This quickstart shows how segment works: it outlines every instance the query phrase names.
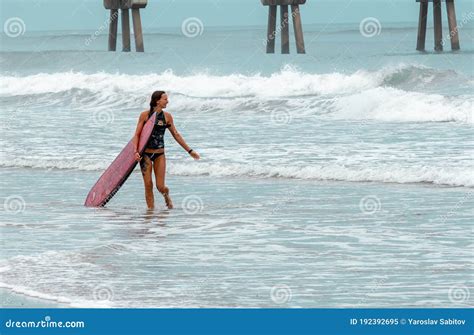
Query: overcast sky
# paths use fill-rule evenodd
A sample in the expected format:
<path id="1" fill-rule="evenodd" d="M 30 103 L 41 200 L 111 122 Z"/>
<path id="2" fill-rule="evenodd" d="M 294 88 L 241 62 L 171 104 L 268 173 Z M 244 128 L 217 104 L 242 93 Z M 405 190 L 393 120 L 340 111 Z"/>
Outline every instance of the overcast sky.
<path id="1" fill-rule="evenodd" d="M 148 6 L 142 12 L 142 19 L 144 28 L 177 27 L 188 17 L 198 17 L 206 26 L 266 25 L 267 15 L 268 10 L 261 4 L 260 0 L 148 0 Z M 0 16 L 3 24 L 8 18 L 17 17 L 23 19 L 29 31 L 46 30 L 94 30 L 101 26 L 107 16 L 107 11 L 103 8 L 103 0 L 0 0 L 2 10 Z M 412 0 L 309 0 L 301 9 L 303 24 L 322 23 L 360 22 L 365 17 L 375 17 L 382 22 L 416 22 L 418 18 L 418 12 L 419 4 Z M 456 0 L 456 6 L 458 21 L 465 17 L 474 11 L 472 0 Z M 446 8 L 443 2 L 443 13 Z M 430 15 L 429 22 L 433 19 Z"/>

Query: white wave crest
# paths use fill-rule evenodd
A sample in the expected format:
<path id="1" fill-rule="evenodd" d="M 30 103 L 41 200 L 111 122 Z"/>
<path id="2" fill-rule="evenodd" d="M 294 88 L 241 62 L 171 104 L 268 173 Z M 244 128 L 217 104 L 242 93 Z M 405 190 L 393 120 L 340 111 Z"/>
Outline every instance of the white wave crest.
<path id="1" fill-rule="evenodd" d="M 276 178 L 311 180 L 325 180 L 359 182 L 408 183 L 428 183 L 440 185 L 474 187 L 474 174 L 471 167 L 446 167 L 415 165 L 406 166 L 400 165 L 381 164 L 369 165 L 361 167 L 340 165 L 289 165 L 273 166 L 259 163 L 255 164 L 231 163 L 217 163 L 200 162 L 195 164 L 181 163 L 169 161 L 167 171 L 170 175 L 191 176 L 207 175 L 217 177 L 243 177 Z M 4 167 L 23 167 L 43 169 L 68 169 L 92 171 L 103 171 L 111 161 L 92 162 L 88 161 L 77 161 L 73 164 L 67 165 L 63 162 L 54 161 L 18 160 L 8 160 L 0 163 Z"/>
<path id="2" fill-rule="evenodd" d="M 474 175 L 469 168 L 445 168 L 422 166 L 414 166 L 406 167 L 402 166 L 386 165 L 359 168 L 336 165 L 290 166 L 272 166 L 257 164 L 237 164 L 205 163 L 189 165 L 190 164 L 172 163 L 169 168 L 169 173 L 177 175 L 207 175 L 219 177 L 226 176 L 240 176 L 272 178 L 289 178 L 309 180 L 327 180 L 361 182 L 413 183 L 430 183 L 440 185 L 459 186 L 474 187 Z"/>
<path id="3" fill-rule="evenodd" d="M 360 91 L 381 86 L 385 81 L 394 82 L 391 78 L 401 72 L 412 81 L 414 76 L 421 75 L 427 69 L 421 66 L 401 64 L 394 66 L 389 66 L 376 71 L 359 70 L 351 74 L 337 73 L 313 74 L 300 71 L 290 66 L 286 66 L 280 71 L 267 76 L 259 74 L 247 75 L 242 74 L 218 75 L 213 75 L 206 73 L 199 73 L 182 76 L 177 75 L 170 70 L 155 74 L 138 75 L 105 73 L 105 72 L 89 74 L 78 72 L 46 73 L 24 76 L 0 76 L 0 94 L 4 96 L 66 92 L 75 89 L 84 89 L 94 93 L 99 92 L 106 95 L 121 93 L 130 93 L 134 95 L 147 95 L 157 88 L 172 92 L 197 97 L 238 97 L 243 96 L 266 97 L 285 97 L 315 95 L 342 94 Z"/>
<path id="4" fill-rule="evenodd" d="M 371 89 L 362 92 L 341 97 L 334 101 L 333 106 L 335 109 L 334 117 L 340 119 L 371 119 L 385 121 L 416 122 L 440 122 L 455 121 L 465 123 L 472 123 L 473 97 L 448 97 L 437 94 L 430 94 L 415 92 L 408 92 L 394 88 L 382 87 Z"/>

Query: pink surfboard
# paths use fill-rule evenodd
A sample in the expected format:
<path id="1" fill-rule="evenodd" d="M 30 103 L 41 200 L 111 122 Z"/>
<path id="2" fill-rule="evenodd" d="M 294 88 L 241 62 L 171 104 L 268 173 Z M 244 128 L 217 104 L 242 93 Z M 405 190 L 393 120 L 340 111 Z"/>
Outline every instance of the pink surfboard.
<path id="1" fill-rule="evenodd" d="M 128 142 L 128 143 L 111 164 L 100 177 L 90 191 L 85 201 L 85 206 L 90 207 L 102 207 L 113 197 L 128 178 L 138 163 L 135 159 L 133 139 Z M 142 155 L 153 130 L 156 116 L 156 113 L 154 113 L 145 124 L 142 130 L 139 141 L 138 152 Z"/>

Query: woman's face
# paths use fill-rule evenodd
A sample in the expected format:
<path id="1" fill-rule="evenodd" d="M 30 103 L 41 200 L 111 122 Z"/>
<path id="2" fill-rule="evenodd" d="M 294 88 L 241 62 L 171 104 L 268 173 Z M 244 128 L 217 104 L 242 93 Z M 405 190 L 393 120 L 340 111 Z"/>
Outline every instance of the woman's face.
<path id="1" fill-rule="evenodd" d="M 166 107 L 168 103 L 168 99 L 167 94 L 162 94 L 161 98 L 157 102 L 157 106 L 160 106 L 162 108 L 166 108 Z"/>

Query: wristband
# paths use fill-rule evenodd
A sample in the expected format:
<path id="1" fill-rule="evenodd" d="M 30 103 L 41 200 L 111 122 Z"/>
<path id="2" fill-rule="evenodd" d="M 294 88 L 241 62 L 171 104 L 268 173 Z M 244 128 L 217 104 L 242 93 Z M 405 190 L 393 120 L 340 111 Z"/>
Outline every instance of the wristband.
<path id="1" fill-rule="evenodd" d="M 189 155 L 193 150 L 194 149 L 190 149 L 188 152 Z"/>

